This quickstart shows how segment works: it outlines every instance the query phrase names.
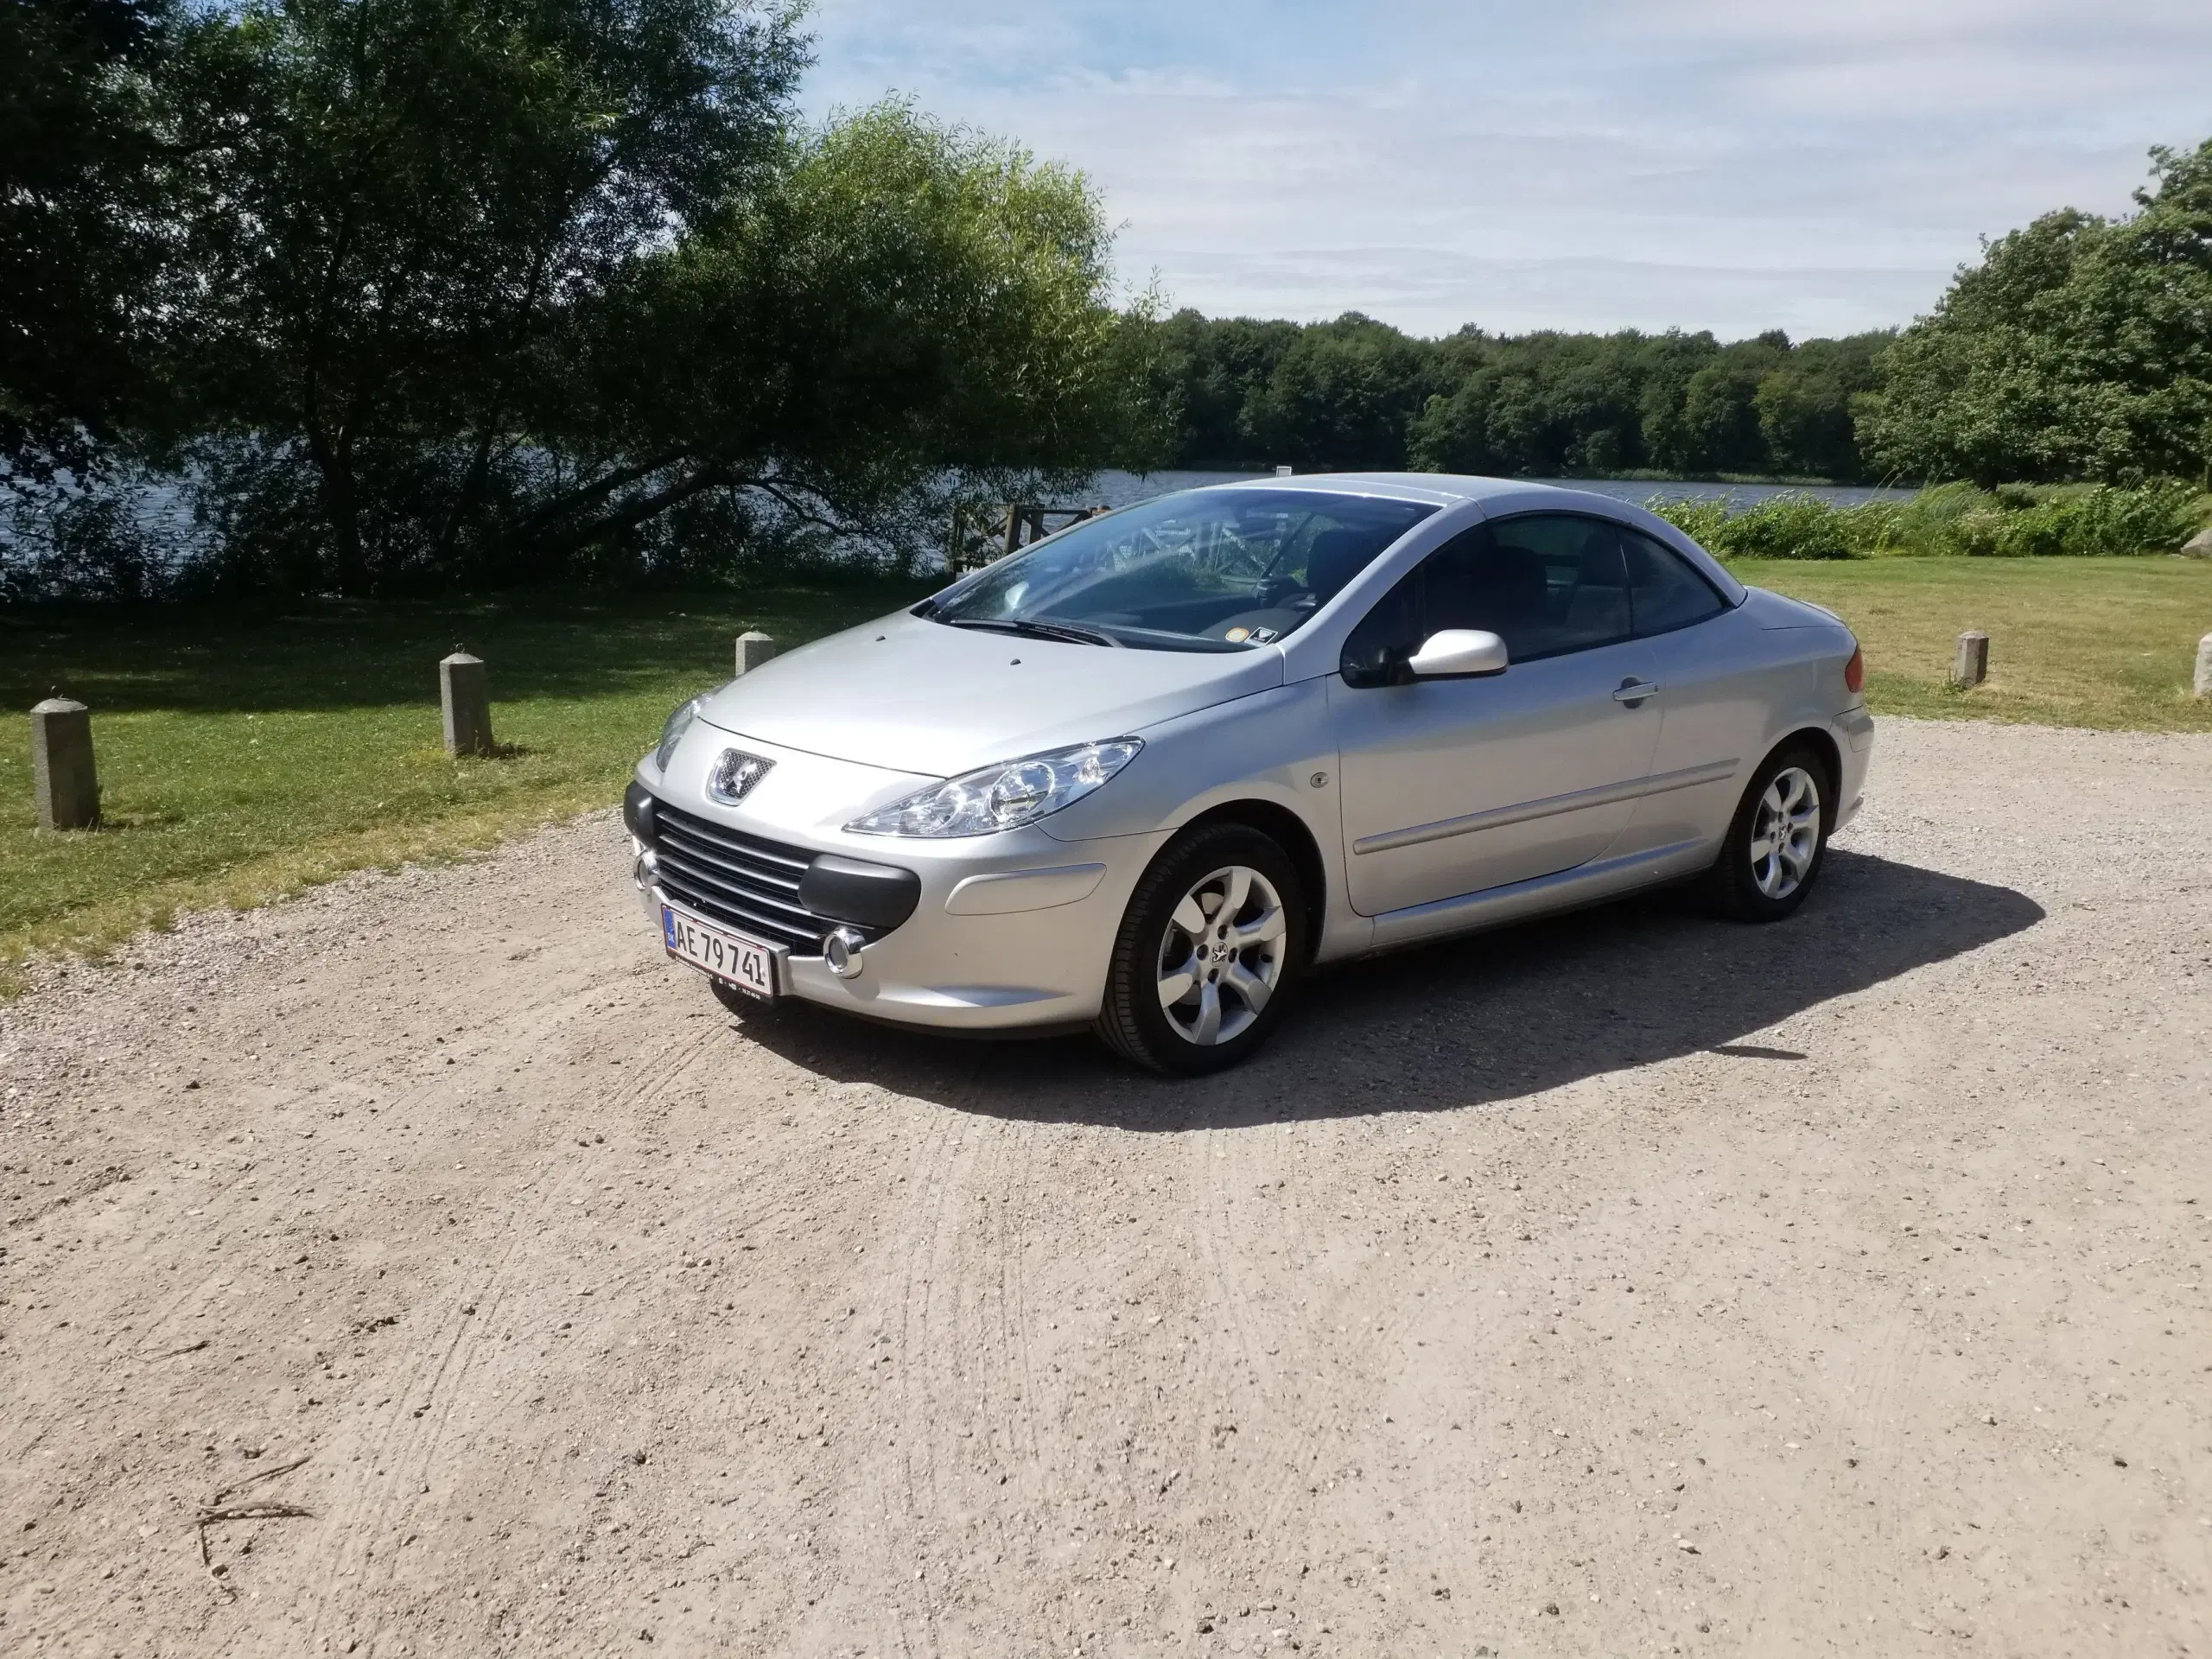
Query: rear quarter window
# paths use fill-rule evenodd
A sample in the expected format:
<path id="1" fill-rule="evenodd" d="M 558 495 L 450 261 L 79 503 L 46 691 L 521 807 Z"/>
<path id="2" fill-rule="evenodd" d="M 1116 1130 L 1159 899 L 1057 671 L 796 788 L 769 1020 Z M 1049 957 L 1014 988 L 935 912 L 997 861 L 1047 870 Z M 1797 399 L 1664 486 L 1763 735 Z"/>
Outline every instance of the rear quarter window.
<path id="1" fill-rule="evenodd" d="M 1640 637 L 1671 632 L 1709 620 L 1728 608 L 1726 602 L 1705 577 L 1675 552 L 1642 533 L 1623 529 L 1620 539 L 1628 574 L 1634 629 Z"/>

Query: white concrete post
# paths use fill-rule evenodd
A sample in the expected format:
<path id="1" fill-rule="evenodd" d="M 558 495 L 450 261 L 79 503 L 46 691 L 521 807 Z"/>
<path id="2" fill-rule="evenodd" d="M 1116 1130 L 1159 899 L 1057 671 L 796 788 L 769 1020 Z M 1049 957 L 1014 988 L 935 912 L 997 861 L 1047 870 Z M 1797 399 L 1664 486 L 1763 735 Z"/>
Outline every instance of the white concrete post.
<path id="1" fill-rule="evenodd" d="M 2212 633 L 2208 633 L 2200 641 L 2196 659 L 2194 677 L 2194 694 L 2196 698 L 2212 700 Z"/>
<path id="2" fill-rule="evenodd" d="M 56 695 L 38 703 L 31 712 L 33 782 L 39 826 L 50 830 L 85 830 L 98 826 L 99 806 L 89 711 L 85 704 Z"/>
<path id="3" fill-rule="evenodd" d="M 439 663 L 445 747 L 450 755 L 491 756 L 495 751 L 489 708 L 486 672 L 484 662 L 456 645 L 454 653 Z"/>
<path id="4" fill-rule="evenodd" d="M 1954 684 L 1962 688 L 1981 683 L 1986 679 L 1990 637 L 1980 631 L 1967 631 L 1958 636 L 1951 678 Z"/>
<path id="5" fill-rule="evenodd" d="M 764 632 L 749 631 L 738 637 L 735 642 L 735 674 L 741 677 L 765 664 L 778 654 L 779 647 L 775 639 Z"/>

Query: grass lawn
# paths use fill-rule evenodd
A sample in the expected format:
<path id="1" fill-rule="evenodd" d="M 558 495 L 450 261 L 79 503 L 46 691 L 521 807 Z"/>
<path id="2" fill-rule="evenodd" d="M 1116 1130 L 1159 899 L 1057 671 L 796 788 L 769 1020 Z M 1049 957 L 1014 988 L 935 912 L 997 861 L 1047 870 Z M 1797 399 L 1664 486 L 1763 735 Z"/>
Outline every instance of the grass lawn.
<path id="1" fill-rule="evenodd" d="M 2168 557 L 1994 559 L 1940 557 L 1815 562 L 1738 560 L 1729 565 L 1742 581 L 1823 605 L 1841 615 L 1860 637 L 1867 659 L 1869 702 L 1878 712 L 1933 718 L 1991 718 L 2075 727 L 2212 732 L 2212 702 L 2194 701 L 2191 688 L 2196 644 L 2212 627 L 2212 562 Z M 1989 678 L 1980 687 L 1959 692 L 1947 684 L 1957 634 L 1974 627 L 1990 635 Z"/>
<path id="2" fill-rule="evenodd" d="M 625 777 L 676 702 L 728 677 L 734 635 L 756 626 L 792 644 L 910 602 L 927 584 L 844 583 L 671 597 L 536 595 L 431 602 L 140 611 L 0 611 L 0 706 L 23 711 L 56 683 L 92 706 L 107 828 L 88 835 L 38 834 L 30 809 L 28 720 L 0 719 L 0 995 L 33 951 L 105 949 L 181 909 L 250 904 L 354 869 L 462 852 L 617 798 Z M 2189 698 L 2196 640 L 2212 627 L 2212 563 L 2172 560 L 1878 560 L 1832 563 L 1739 562 L 1743 580 L 1825 604 L 1845 616 L 1866 642 L 1872 701 L 1884 713 L 2212 732 L 2212 706 Z M 435 663 L 458 641 L 487 659 L 502 759 L 454 762 L 442 749 Z M 1991 633 L 1991 681 L 1966 694 L 1944 686 L 1955 633 L 1971 626 Z"/>
<path id="3" fill-rule="evenodd" d="M 31 805 L 29 721 L 20 712 L 0 721 L 0 996 L 20 982 L 20 963 L 35 950 L 102 950 L 182 909 L 249 905 L 352 870 L 468 850 L 618 798 L 628 772 L 676 703 L 730 677 L 734 635 L 758 627 L 791 645 L 910 602 L 931 584 L 846 583 L 668 597 L 535 595 L 429 602 L 103 612 L 0 612 L 0 708 L 25 711 L 55 683 L 92 707 L 105 828 L 86 835 L 38 833 Z M 486 660 L 500 759 L 454 761 L 443 753 L 435 663 L 458 641 Z"/>

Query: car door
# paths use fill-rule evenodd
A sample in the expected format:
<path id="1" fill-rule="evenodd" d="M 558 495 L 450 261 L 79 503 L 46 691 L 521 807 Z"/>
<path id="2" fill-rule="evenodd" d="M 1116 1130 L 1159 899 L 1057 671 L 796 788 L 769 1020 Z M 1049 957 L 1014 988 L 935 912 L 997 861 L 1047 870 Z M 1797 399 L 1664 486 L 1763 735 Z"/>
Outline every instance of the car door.
<path id="1" fill-rule="evenodd" d="M 1554 512 L 1486 523 L 1445 544 L 1401 582 L 1351 632 L 1328 700 L 1338 746 L 1349 897 L 1360 913 L 1376 915 L 1571 868 L 1605 855 L 1631 817 L 1635 785 L 1645 774 L 1661 724 L 1650 696 L 1651 647 L 1634 637 L 1622 556 L 1614 527 L 1602 520 Z M 1497 675 L 1468 679 L 1409 680 L 1402 664 L 1427 636 L 1453 627 L 1489 630 L 1506 641 L 1510 666 Z"/>
<path id="2" fill-rule="evenodd" d="M 1745 772 L 1758 761 L 1771 708 L 1778 699 L 1757 630 L 1685 559 L 1654 538 L 1624 527 L 1621 535 L 1635 633 L 1650 647 L 1662 725 L 1651 766 L 1651 791 L 1638 802 L 1623 849 L 1640 851 L 1714 838 L 1723 832 L 1738 804 Z"/>

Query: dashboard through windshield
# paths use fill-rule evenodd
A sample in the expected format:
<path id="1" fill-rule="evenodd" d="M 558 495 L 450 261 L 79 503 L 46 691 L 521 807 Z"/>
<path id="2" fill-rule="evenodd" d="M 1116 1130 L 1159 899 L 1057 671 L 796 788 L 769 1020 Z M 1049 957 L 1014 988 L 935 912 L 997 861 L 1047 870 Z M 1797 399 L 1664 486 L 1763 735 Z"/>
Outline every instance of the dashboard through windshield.
<path id="1" fill-rule="evenodd" d="M 1174 493 L 1087 521 L 976 573 L 918 608 L 918 613 L 948 625 L 1131 647 L 1194 651 L 1240 651 L 1267 645 L 1292 633 L 1386 548 L 1438 509 L 1431 505 L 1374 497 L 1291 490 L 1236 489 Z"/>

